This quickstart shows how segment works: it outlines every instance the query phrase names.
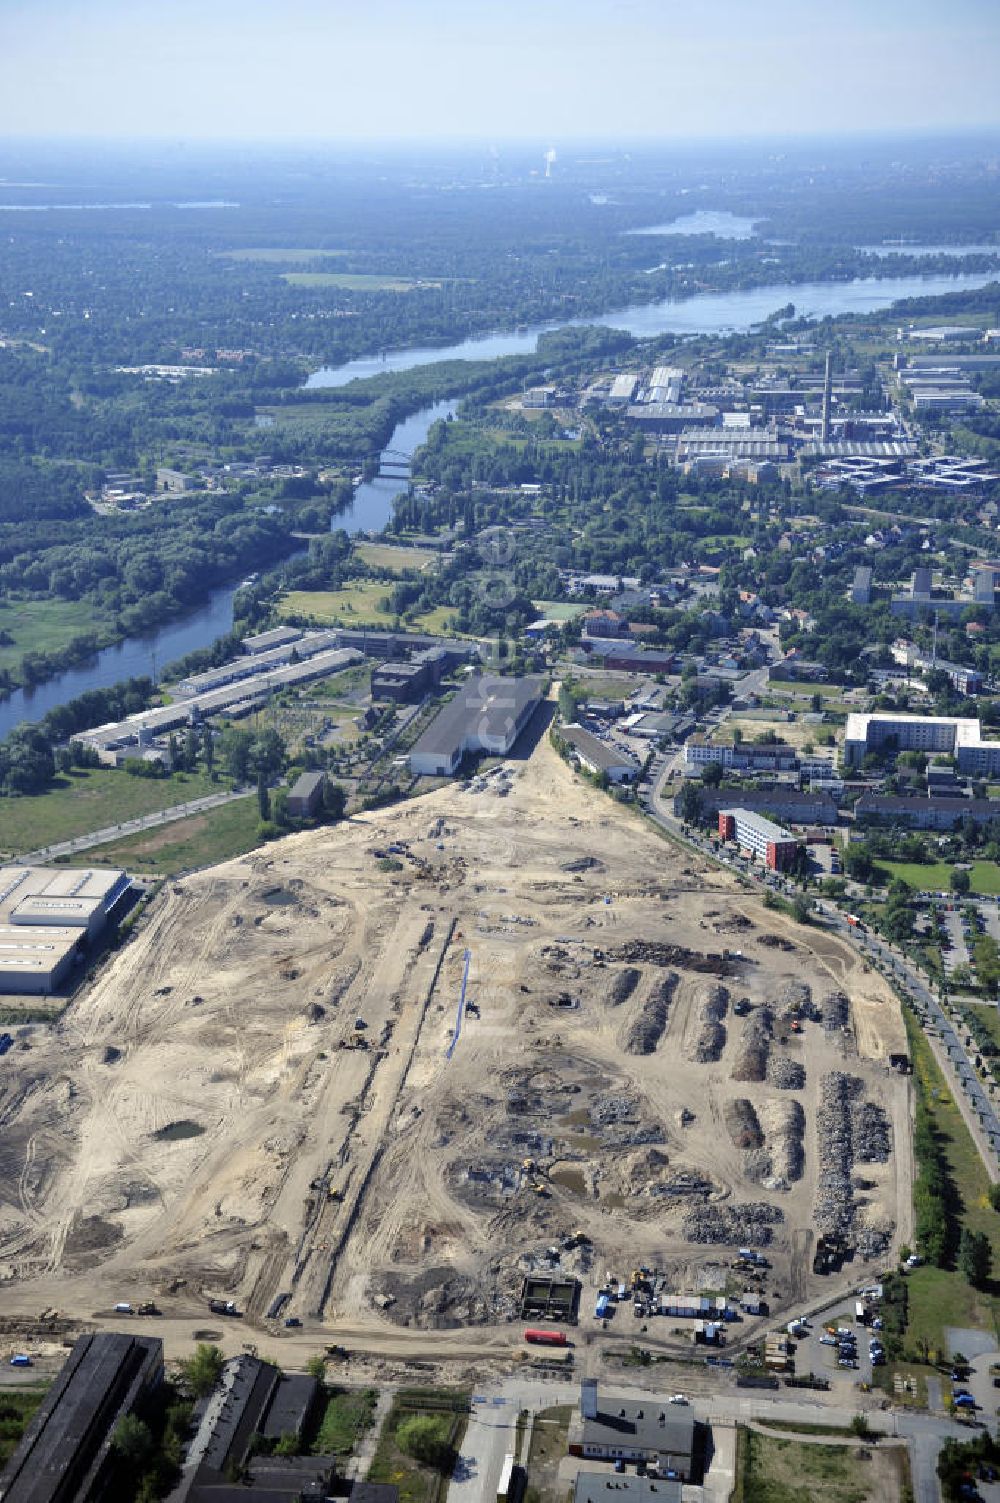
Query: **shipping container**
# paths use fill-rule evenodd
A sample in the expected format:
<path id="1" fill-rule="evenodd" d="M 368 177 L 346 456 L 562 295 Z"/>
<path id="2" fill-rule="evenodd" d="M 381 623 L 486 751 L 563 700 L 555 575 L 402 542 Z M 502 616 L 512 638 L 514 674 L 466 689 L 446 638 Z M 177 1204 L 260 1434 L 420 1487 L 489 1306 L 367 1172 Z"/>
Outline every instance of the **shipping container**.
<path id="1" fill-rule="evenodd" d="M 557 1346 L 566 1346 L 568 1342 L 565 1332 L 533 1328 L 527 1328 L 524 1333 L 524 1340 L 531 1344 L 539 1344 Z"/>

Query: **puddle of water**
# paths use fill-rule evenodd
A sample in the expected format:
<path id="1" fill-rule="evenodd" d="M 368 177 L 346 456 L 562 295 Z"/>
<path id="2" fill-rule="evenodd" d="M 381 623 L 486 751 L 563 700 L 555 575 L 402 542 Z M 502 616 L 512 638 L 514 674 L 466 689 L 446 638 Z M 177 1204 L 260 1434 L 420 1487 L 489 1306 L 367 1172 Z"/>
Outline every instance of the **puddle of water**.
<path id="1" fill-rule="evenodd" d="M 553 1169 L 550 1173 L 550 1179 L 571 1192 L 583 1196 L 586 1192 L 586 1184 L 582 1170 L 571 1167 Z"/>
<path id="2" fill-rule="evenodd" d="M 153 1133 L 154 1140 L 161 1142 L 175 1142 L 197 1137 L 204 1134 L 205 1128 L 199 1124 L 189 1119 L 182 1119 L 166 1125 Z"/>

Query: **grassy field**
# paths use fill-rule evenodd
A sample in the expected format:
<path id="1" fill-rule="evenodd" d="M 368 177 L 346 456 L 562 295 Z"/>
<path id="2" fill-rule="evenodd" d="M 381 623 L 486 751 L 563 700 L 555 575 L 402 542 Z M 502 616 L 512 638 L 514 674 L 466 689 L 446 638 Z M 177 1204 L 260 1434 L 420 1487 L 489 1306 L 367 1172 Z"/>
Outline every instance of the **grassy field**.
<path id="1" fill-rule="evenodd" d="M 435 281 L 420 281 L 387 275 L 359 273 L 291 272 L 283 274 L 283 278 L 289 285 L 306 288 L 335 288 L 353 291 L 380 291 L 407 292 L 417 287 L 439 288 L 441 284 Z"/>
<path id="2" fill-rule="evenodd" d="M 431 550 L 401 547 L 379 543 L 364 542 L 355 544 L 353 552 L 368 565 L 390 570 L 394 573 L 400 574 L 406 571 L 422 571 L 429 568 L 436 562 L 438 555 Z"/>
<path id="3" fill-rule="evenodd" d="M 924 864 L 879 860 L 877 866 L 888 874 L 886 880 L 898 877 L 916 890 L 923 891 L 950 891 L 950 876 L 952 868 L 949 863 L 941 862 Z M 994 896 L 1000 893 L 1000 865 L 986 861 L 976 861 L 971 864 L 970 872 L 972 893 L 985 896 Z"/>
<path id="4" fill-rule="evenodd" d="M 0 1467 L 4 1466 L 13 1453 L 25 1429 L 41 1404 L 46 1392 L 45 1387 L 31 1387 L 5 1391 L 0 1398 Z"/>
<path id="5" fill-rule="evenodd" d="M 348 581 L 341 589 L 333 591 L 289 591 L 278 605 L 278 614 L 284 617 L 305 615 L 319 625 L 336 623 L 346 626 L 371 626 L 391 630 L 396 618 L 387 606 L 391 586 L 387 582 L 361 579 Z M 406 617 L 406 628 L 418 631 L 436 633 L 447 630 L 447 623 L 454 614 L 454 607 L 442 605 L 420 615 Z"/>
<path id="6" fill-rule="evenodd" d="M 856 1445 L 828 1445 L 796 1441 L 742 1429 L 738 1433 L 737 1476 L 732 1498 L 735 1503 L 867 1503 L 867 1499 L 888 1503 L 901 1499 L 903 1482 L 909 1478 L 904 1450 L 867 1451 L 867 1461 L 859 1462 Z"/>
<path id="7" fill-rule="evenodd" d="M 327 1391 L 326 1404 L 312 1447 L 314 1454 L 351 1455 L 359 1438 L 371 1425 L 378 1396 L 375 1389 L 344 1389 L 332 1388 Z"/>
<path id="8" fill-rule="evenodd" d="M 973 1003 L 968 1005 L 970 1012 L 976 1016 L 986 1028 L 996 1044 L 1000 1047 L 1000 1013 L 996 1005 Z"/>
<path id="9" fill-rule="evenodd" d="M 159 828 L 98 847 L 87 854 L 88 863 L 126 867 L 132 870 L 174 876 L 186 870 L 212 865 L 242 854 L 258 845 L 257 829 L 259 816 L 256 798 L 249 796 Z"/>
<path id="10" fill-rule="evenodd" d="M 164 779 L 139 778 L 115 769 L 89 769 L 58 777 L 52 791 L 37 796 L 5 799 L 0 804 L 0 851 L 13 854 L 44 847 L 223 790 L 230 785 L 223 779 L 213 784 L 204 773 L 180 773 Z"/>
<path id="11" fill-rule="evenodd" d="M 0 630 L 13 637 L 13 644 L 0 647 L 0 666 L 13 670 L 25 652 L 44 652 L 62 649 L 76 636 L 91 632 L 106 634 L 110 641 L 110 617 L 95 611 L 93 605 L 85 601 L 6 599 L 0 602 Z"/>
<path id="12" fill-rule="evenodd" d="M 540 617 L 556 621 L 567 621 L 575 619 L 591 607 L 585 604 L 575 604 L 567 602 L 556 602 L 541 600 L 537 600 L 532 602 Z"/>
<path id="13" fill-rule="evenodd" d="M 965 1227 L 988 1234 L 992 1245 L 994 1272 L 1000 1271 L 1000 1216 L 989 1207 L 988 1194 L 990 1181 L 974 1143 L 918 1024 L 904 1011 L 915 1082 L 932 1117 L 956 1193 L 956 1211 Z M 943 1351 L 945 1326 L 974 1326 L 994 1333 L 1000 1304 L 994 1295 L 974 1290 L 958 1271 L 922 1266 L 908 1275 L 909 1317 L 906 1341 L 908 1349 L 925 1340 L 931 1351 Z"/>
<path id="14" fill-rule="evenodd" d="M 290 591 L 281 600 L 278 610 L 280 616 L 305 615 L 321 624 L 338 621 L 353 625 L 366 624 L 390 628 L 395 617 L 386 607 L 391 586 L 381 581 L 360 579 L 348 581 L 341 589 L 329 591 Z"/>

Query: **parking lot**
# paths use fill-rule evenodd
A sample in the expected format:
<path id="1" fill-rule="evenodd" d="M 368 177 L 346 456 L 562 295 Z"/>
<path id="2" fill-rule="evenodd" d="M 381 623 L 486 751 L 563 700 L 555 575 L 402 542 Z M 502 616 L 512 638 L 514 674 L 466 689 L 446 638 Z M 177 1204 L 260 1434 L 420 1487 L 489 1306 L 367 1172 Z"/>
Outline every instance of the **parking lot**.
<path id="1" fill-rule="evenodd" d="M 870 1384 L 872 1379 L 872 1364 L 869 1352 L 869 1342 L 872 1337 L 878 1339 L 880 1332 L 855 1321 L 853 1301 L 849 1301 L 840 1309 L 817 1318 L 810 1328 L 807 1336 L 795 1339 L 795 1373 L 800 1377 L 810 1373 L 828 1379 L 832 1385 L 851 1387 L 862 1382 Z M 830 1326 L 840 1331 L 849 1332 L 856 1340 L 856 1368 L 840 1366 L 840 1351 L 835 1338 L 831 1340 L 826 1331 Z"/>
<path id="2" fill-rule="evenodd" d="M 956 911 L 945 911 L 941 916 L 944 927 L 950 941 L 950 947 L 943 950 L 943 961 L 945 970 L 950 973 L 960 964 L 971 965 L 971 959 L 963 931 L 960 912 Z"/>

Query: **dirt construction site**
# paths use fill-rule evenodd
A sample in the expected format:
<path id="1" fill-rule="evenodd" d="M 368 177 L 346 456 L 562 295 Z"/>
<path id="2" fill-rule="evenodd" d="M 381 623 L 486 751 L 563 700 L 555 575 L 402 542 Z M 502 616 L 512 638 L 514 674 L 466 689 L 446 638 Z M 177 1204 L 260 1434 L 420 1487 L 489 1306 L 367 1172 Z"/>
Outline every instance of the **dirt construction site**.
<path id="1" fill-rule="evenodd" d="M 54 1308 L 73 1321 L 112 1323 L 115 1304 L 154 1302 L 160 1314 L 219 1331 L 207 1301 L 232 1301 L 247 1338 L 299 1319 L 305 1331 L 372 1352 L 431 1349 L 500 1356 L 521 1344 L 521 1294 L 526 1276 L 577 1276 L 582 1284 L 581 1322 L 593 1327 L 592 1290 L 644 1263 L 679 1291 L 719 1290 L 741 1246 L 767 1254 L 771 1313 L 824 1290 L 813 1264 L 818 1234 L 849 1243 L 858 1277 L 911 1235 L 909 1083 L 888 1068 L 888 1054 L 906 1047 L 897 1001 L 841 941 L 795 924 L 574 776 L 543 739 L 528 758 L 412 802 L 285 840 L 162 889 L 132 936 L 50 1031 L 35 1030 L 6 1056 L 0 1086 L 0 1293 L 10 1317 Z"/>

